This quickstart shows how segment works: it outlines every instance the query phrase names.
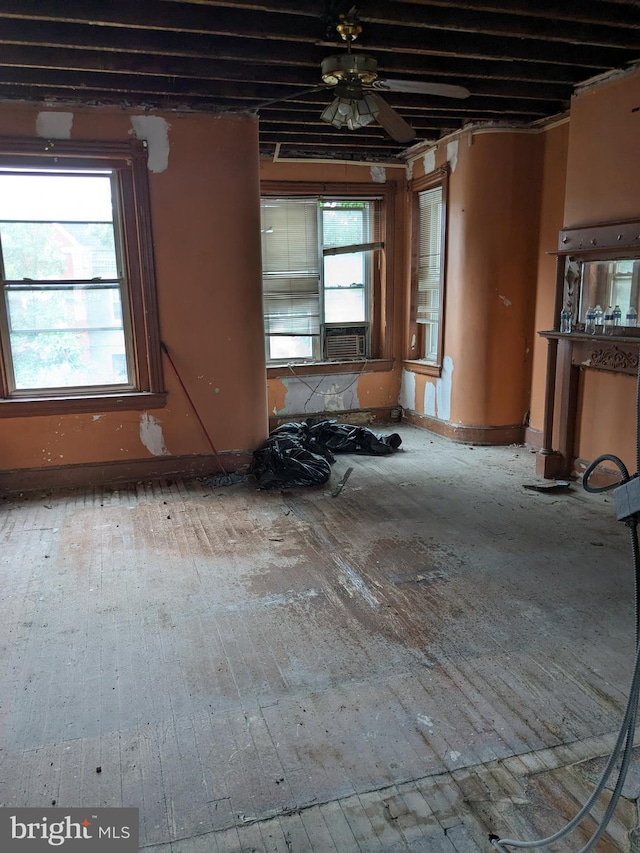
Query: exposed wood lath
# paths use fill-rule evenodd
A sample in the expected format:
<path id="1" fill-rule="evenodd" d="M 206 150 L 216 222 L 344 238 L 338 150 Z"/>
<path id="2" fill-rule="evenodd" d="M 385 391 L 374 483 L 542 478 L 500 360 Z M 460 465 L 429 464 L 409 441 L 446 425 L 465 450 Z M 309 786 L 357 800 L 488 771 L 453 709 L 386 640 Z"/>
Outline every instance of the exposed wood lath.
<path id="1" fill-rule="evenodd" d="M 259 111 L 262 152 L 272 154 L 279 142 L 281 155 L 381 160 L 395 158 L 404 146 L 392 141 L 377 123 L 359 131 L 336 130 L 318 119 L 331 97 L 330 90 L 306 91 L 320 82 L 320 63 L 325 56 L 345 50 L 336 37 L 334 22 L 353 2 L 269 0 L 260 3 L 215 0 L 0 0 L 0 99 L 42 101 L 52 104 L 101 104 L 165 110 L 227 111 L 252 110 L 264 102 L 289 97 Z M 382 77 L 465 85 L 473 94 L 466 100 L 411 94 L 385 93 L 385 98 L 417 130 L 417 140 L 435 140 L 472 122 L 503 122 L 524 126 L 566 111 L 575 86 L 597 76 L 640 61 L 640 4 L 631 0 L 439 0 L 362 0 L 357 5 L 363 31 L 353 48 L 376 57 Z"/>

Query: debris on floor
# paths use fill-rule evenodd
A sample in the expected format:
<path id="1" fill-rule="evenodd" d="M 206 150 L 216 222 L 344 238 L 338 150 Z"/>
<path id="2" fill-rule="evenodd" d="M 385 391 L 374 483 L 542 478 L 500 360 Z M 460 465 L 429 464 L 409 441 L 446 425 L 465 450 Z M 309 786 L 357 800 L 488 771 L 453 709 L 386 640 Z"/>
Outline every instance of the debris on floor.
<path id="1" fill-rule="evenodd" d="M 523 484 L 523 488 L 542 493 L 558 493 L 571 491 L 572 485 L 570 481 L 562 480 L 559 480 L 548 483 L 538 484 Z"/>
<path id="2" fill-rule="evenodd" d="M 218 475 L 202 480 L 206 485 L 212 488 L 217 488 L 236 484 L 247 480 L 247 475 L 232 472 L 232 473 Z"/>

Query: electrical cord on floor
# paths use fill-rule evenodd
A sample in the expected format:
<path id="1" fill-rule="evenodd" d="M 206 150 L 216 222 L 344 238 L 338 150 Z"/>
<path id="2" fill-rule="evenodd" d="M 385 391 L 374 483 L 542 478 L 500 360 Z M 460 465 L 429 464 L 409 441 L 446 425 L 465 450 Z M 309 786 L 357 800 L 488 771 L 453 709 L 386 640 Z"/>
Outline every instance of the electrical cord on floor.
<path id="1" fill-rule="evenodd" d="M 590 853 L 604 833 L 615 811 L 622 792 L 632 754 L 640 691 L 640 548 L 638 538 L 638 525 L 640 518 L 640 480 L 637 473 L 631 478 L 625 465 L 616 455 L 604 454 L 593 461 L 583 474 L 583 487 L 588 492 L 597 494 L 617 488 L 616 501 L 618 520 L 624 521 L 630 530 L 633 562 L 635 593 L 635 633 L 636 653 L 632 680 L 624 716 L 614 748 L 598 783 L 590 796 L 572 820 L 554 834 L 545 838 L 529 841 L 501 838 L 492 834 L 489 838 L 494 848 L 502 853 L 507 853 L 506 848 L 531 849 L 547 846 L 565 837 L 588 816 L 607 784 L 622 753 L 622 759 L 615 787 L 605 812 L 588 842 L 582 847 L 579 853 Z M 622 477 L 617 483 L 597 487 L 590 484 L 590 478 L 597 467 L 604 461 L 614 462 Z M 639 362 L 636 398 L 636 455 L 637 471 L 640 471 L 640 366 Z"/>

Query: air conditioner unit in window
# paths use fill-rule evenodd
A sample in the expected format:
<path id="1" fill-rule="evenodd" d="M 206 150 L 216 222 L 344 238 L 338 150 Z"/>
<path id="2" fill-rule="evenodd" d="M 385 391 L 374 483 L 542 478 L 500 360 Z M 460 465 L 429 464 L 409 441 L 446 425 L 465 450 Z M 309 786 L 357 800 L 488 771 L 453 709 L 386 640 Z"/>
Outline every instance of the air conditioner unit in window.
<path id="1" fill-rule="evenodd" d="M 338 360 L 342 361 L 352 359 L 365 358 L 369 357 L 369 323 L 360 323 L 356 324 L 324 324 L 324 360 Z"/>

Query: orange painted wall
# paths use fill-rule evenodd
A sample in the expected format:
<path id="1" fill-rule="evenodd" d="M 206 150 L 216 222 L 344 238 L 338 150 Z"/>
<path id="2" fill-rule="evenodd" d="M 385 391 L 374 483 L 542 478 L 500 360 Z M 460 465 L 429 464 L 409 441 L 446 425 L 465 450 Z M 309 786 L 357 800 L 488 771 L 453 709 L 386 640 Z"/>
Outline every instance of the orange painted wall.
<path id="1" fill-rule="evenodd" d="M 564 227 L 570 227 L 628 219 L 640 219 L 640 169 L 637 164 L 640 146 L 640 71 L 616 80 L 609 81 L 575 95 L 572 101 L 564 213 Z M 578 418 L 575 451 L 576 457 L 589 461 L 603 453 L 618 454 L 631 470 L 635 470 L 635 379 L 596 371 L 583 371 L 581 375 L 581 406 Z"/>
<path id="2" fill-rule="evenodd" d="M 640 217 L 640 170 L 638 166 L 638 152 L 640 148 L 640 72 L 604 83 L 580 93 L 572 98 L 564 219 L 564 227 L 571 227 Z"/>
<path id="3" fill-rule="evenodd" d="M 251 117 L 172 114 L 154 116 L 168 123 L 168 164 L 149 173 L 152 221 L 161 332 L 218 451 L 251 451 L 267 434 L 265 375 L 262 336 L 259 218 L 259 165 L 256 121 Z M 164 364 L 168 406 L 146 414 L 157 421 L 150 441 L 144 412 L 94 414 L 0 419 L 0 470 L 118 461 L 210 453 L 209 446 L 168 363 Z M 74 109 L 71 139 L 130 139 L 134 132 L 130 114 L 123 110 Z M 0 110 L 0 134 L 35 137 L 38 108 L 1 105 Z M 153 152 L 163 151 L 163 141 L 149 132 L 150 163 Z"/>
<path id="4" fill-rule="evenodd" d="M 260 177 L 262 181 L 301 183 L 360 183 L 370 188 L 392 185 L 395 193 L 395 214 L 392 226 L 394 238 L 392 247 L 386 247 L 387 261 L 391 266 L 391 305 L 388 312 L 395 364 L 388 369 L 372 371 L 365 369 L 358 375 L 351 373 L 307 375 L 303 366 L 295 366 L 295 373 L 278 371 L 278 376 L 271 369 L 267 384 L 269 416 L 294 417 L 323 412 L 337 412 L 355 409 L 386 409 L 397 405 L 400 382 L 400 363 L 402 340 L 402 316 L 404 269 L 404 238 L 405 230 L 404 207 L 406 174 L 404 166 L 371 167 L 367 165 L 319 162 L 276 162 L 262 157 L 260 165 Z"/>
<path id="5" fill-rule="evenodd" d="M 417 411 L 462 426 L 509 426 L 522 424 L 529 406 L 530 364 L 533 331 L 532 310 L 535 288 L 542 146 L 540 134 L 489 131 L 461 135 L 451 160 L 452 147 L 443 141 L 438 147 L 431 169 L 450 159 L 445 329 L 444 334 L 445 377 L 436 380 L 417 375 L 409 384 L 404 376 L 404 387 L 415 382 Z M 413 174 L 417 177 L 423 170 L 422 160 L 416 162 Z M 429 401 L 436 404 L 435 411 L 429 409 Z M 404 367 L 411 372 L 411 362 Z"/>
<path id="6" fill-rule="evenodd" d="M 553 315 L 555 293 L 556 257 L 547 253 L 557 249 L 558 233 L 563 227 L 566 167 L 569 131 L 568 120 L 545 131 L 542 137 L 544 145 L 538 250 L 536 298 L 534 321 L 535 332 L 552 329 L 555 321 Z M 530 426 L 532 431 L 542 434 L 544 419 L 544 401 L 548 342 L 534 333 L 533 342 L 533 361 L 530 412 Z"/>

